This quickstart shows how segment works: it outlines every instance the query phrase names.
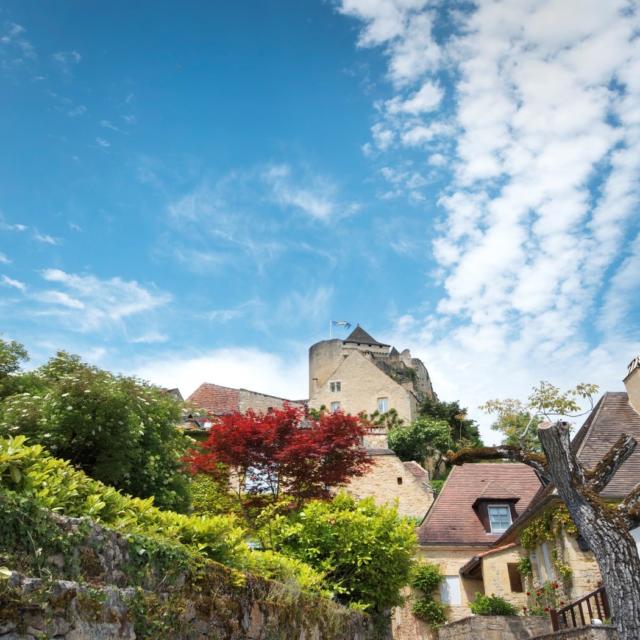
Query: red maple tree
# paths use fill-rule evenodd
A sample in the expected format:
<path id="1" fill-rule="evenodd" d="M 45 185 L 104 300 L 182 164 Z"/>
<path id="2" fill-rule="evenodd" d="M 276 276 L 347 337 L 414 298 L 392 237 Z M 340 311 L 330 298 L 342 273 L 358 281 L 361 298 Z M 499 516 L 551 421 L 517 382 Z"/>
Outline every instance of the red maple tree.
<path id="1" fill-rule="evenodd" d="M 220 417 L 212 426 L 208 439 L 189 454 L 188 460 L 193 471 L 220 477 L 221 470 L 230 470 L 237 493 L 266 494 L 276 499 L 284 494 L 291 496 L 299 503 L 310 498 L 327 497 L 333 487 L 344 485 L 350 477 L 362 475 L 373 461 L 361 445 L 367 426 L 365 420 L 341 412 L 323 413 L 316 417 L 307 414 L 301 409 L 286 405 L 283 409 L 274 409 L 262 414 L 249 410 Z"/>

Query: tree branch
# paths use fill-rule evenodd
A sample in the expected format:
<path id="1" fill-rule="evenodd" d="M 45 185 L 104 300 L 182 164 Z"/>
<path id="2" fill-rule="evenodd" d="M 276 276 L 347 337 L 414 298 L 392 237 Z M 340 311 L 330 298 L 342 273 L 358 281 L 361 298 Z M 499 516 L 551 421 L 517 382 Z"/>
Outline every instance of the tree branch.
<path id="1" fill-rule="evenodd" d="M 626 434 L 622 434 L 615 444 L 611 447 L 609 451 L 594 468 L 586 473 L 589 488 L 596 493 L 600 493 L 609 483 L 619 469 L 634 451 L 637 444 L 636 440 L 631 436 Z"/>
<path id="2" fill-rule="evenodd" d="M 629 529 L 631 529 L 640 526 L 640 483 L 638 483 L 622 502 L 618 505 L 618 509 L 628 525 Z"/>
<path id="3" fill-rule="evenodd" d="M 445 459 L 449 464 L 460 465 L 466 462 L 474 462 L 480 460 L 495 460 L 502 459 L 509 460 L 526 464 L 534 469 L 538 474 L 545 485 L 551 481 L 546 468 L 546 457 L 537 453 L 527 451 L 520 448 L 508 445 L 501 445 L 496 447 L 464 448 L 455 453 L 449 451 Z"/>
<path id="4" fill-rule="evenodd" d="M 562 489 L 568 490 L 575 484 L 586 485 L 586 472 L 571 450 L 570 441 L 570 426 L 567 422 L 559 421 L 552 424 L 548 422 L 540 424 L 538 428 L 538 436 L 547 460 L 546 468 L 553 468 L 553 480 L 562 498 Z"/>

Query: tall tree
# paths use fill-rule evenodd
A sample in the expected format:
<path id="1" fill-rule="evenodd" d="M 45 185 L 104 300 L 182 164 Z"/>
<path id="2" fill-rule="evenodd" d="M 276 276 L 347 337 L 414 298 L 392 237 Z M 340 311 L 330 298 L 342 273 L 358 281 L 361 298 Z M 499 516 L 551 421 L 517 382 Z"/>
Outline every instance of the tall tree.
<path id="1" fill-rule="evenodd" d="M 15 390 L 17 386 L 16 382 L 18 378 L 16 374 L 20 371 L 22 363 L 29 359 L 27 351 L 23 345 L 15 341 L 6 341 L 0 338 L 0 399 L 12 394 Z"/>
<path id="2" fill-rule="evenodd" d="M 422 417 L 446 421 L 449 425 L 452 440 L 462 445 L 475 446 L 479 446 L 481 442 L 477 423 L 468 417 L 467 409 L 460 406 L 458 401 L 448 402 L 444 402 L 434 398 L 429 398 L 423 402 L 418 413 Z"/>
<path id="3" fill-rule="evenodd" d="M 339 412 L 331 413 L 321 412 L 313 416 L 306 416 L 302 410 L 291 406 L 261 414 L 250 411 L 223 416 L 212 426 L 209 438 L 194 449 L 188 458 L 194 471 L 218 475 L 221 469 L 228 469 L 235 480 L 235 490 L 239 497 L 246 493 L 253 494 L 266 493 L 276 500 L 285 493 L 300 503 L 309 498 L 328 496 L 331 488 L 345 484 L 351 476 L 362 475 L 372 462 L 361 444 L 367 426 L 359 418 Z"/>
<path id="4" fill-rule="evenodd" d="M 577 417 L 589 412 L 594 407 L 593 396 L 598 392 L 598 386 L 590 383 L 582 383 L 573 388 L 563 392 L 557 387 L 546 381 L 541 381 L 538 386 L 534 387 L 526 403 L 516 399 L 490 400 L 479 407 L 487 413 L 496 415 L 496 422 L 492 425 L 492 429 L 503 434 L 502 444 L 516 446 L 533 451 L 541 451 L 541 446 L 537 434 L 537 428 L 544 418 L 549 420 L 555 417 Z M 591 407 L 585 412 L 581 412 L 581 407 L 579 403 L 587 400 Z"/>
<path id="5" fill-rule="evenodd" d="M 571 449 L 569 424 L 562 422 L 541 424 L 538 428 L 538 435 L 544 455 L 514 447 L 507 446 L 479 449 L 466 449 L 450 456 L 449 461 L 454 464 L 481 459 L 508 459 L 523 462 L 534 468 L 545 483 L 554 483 L 560 497 L 565 503 L 580 535 L 587 541 L 599 566 L 620 640 L 637 640 L 640 636 L 640 558 L 629 529 L 640 526 L 640 482 L 621 504 L 616 506 L 608 504 L 599 498 L 599 494 L 608 484 L 636 447 L 636 442 L 631 436 L 623 435 L 594 469 L 586 470 Z"/>
<path id="6" fill-rule="evenodd" d="M 66 459 L 96 479 L 136 496 L 143 497 L 154 496 L 158 506 L 182 510 L 188 507 L 188 481 L 181 462 L 188 440 L 175 428 L 181 418 L 181 404 L 163 390 L 134 378 L 115 375 L 82 362 L 78 357 L 61 352 L 29 375 L 29 391 L 14 393 L 3 400 L 0 418 L 0 435 L 26 435 L 31 443 L 40 443 L 58 457 Z"/>

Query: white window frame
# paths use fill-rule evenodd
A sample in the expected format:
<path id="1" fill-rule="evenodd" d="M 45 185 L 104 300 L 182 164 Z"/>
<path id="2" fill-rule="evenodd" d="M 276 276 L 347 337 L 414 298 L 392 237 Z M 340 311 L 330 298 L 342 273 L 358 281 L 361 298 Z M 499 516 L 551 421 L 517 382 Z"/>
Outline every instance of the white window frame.
<path id="1" fill-rule="evenodd" d="M 331 413 L 334 413 L 340 410 L 341 406 L 341 405 L 340 401 L 335 401 L 330 403 L 332 404 L 330 405 L 331 409 Z"/>
<path id="2" fill-rule="evenodd" d="M 459 606 L 462 604 L 461 581 L 459 575 L 446 575 L 440 586 L 440 598 L 442 603 L 453 606 Z"/>
<path id="3" fill-rule="evenodd" d="M 378 397 L 377 400 L 377 409 L 380 414 L 384 414 L 388 412 L 389 410 L 389 398 L 387 397 Z M 383 403 L 387 406 L 383 409 L 381 409 L 381 403 Z"/>
<path id="4" fill-rule="evenodd" d="M 329 381 L 329 386 L 330 392 L 334 393 L 341 392 L 341 381 L 337 380 L 332 380 L 334 381 Z"/>
<path id="5" fill-rule="evenodd" d="M 491 533 L 503 533 L 510 527 L 513 522 L 510 505 L 506 504 L 488 504 L 487 507 L 487 515 L 489 523 L 489 528 Z M 506 509 L 508 513 L 509 519 L 509 523 L 506 528 L 502 529 L 494 529 L 491 519 L 491 509 L 493 508 Z"/>

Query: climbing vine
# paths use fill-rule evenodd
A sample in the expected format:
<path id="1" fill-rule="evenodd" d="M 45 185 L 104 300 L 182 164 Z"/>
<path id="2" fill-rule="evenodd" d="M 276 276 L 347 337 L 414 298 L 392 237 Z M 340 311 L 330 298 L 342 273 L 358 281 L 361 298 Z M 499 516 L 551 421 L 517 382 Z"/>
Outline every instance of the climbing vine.
<path id="1" fill-rule="evenodd" d="M 444 578 L 439 566 L 433 563 L 426 562 L 418 564 L 414 567 L 411 579 L 411 586 L 420 593 L 420 597 L 415 600 L 413 604 L 413 612 L 416 616 L 429 624 L 436 629 L 447 621 L 446 607 L 442 602 L 435 600 L 433 596 L 438 589 Z"/>

